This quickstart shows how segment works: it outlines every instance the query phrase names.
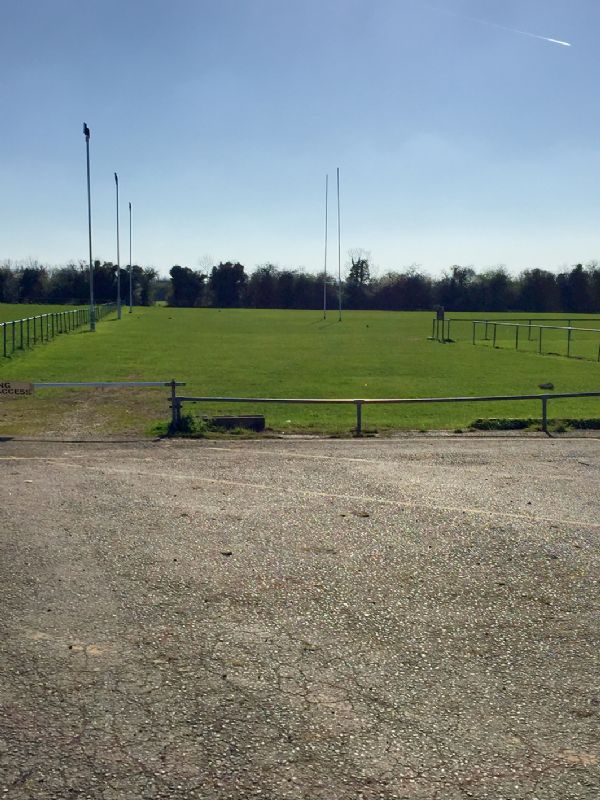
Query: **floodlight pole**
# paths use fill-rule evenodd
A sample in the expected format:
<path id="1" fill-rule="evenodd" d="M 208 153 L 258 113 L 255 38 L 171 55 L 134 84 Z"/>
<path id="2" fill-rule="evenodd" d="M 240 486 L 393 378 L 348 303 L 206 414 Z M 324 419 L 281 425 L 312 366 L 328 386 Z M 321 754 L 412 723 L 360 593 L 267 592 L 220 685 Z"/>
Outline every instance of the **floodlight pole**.
<path id="1" fill-rule="evenodd" d="M 132 249 L 132 205 L 129 201 L 129 313 L 132 313 L 133 298 L 132 281 L 132 255 L 131 257 Z"/>
<path id="2" fill-rule="evenodd" d="M 326 174 L 325 197 L 325 238 L 324 261 L 324 270 L 323 293 L 323 319 L 326 319 L 327 313 L 327 260 L 328 238 L 328 174 Z"/>
<path id="3" fill-rule="evenodd" d="M 95 311 L 94 298 L 93 275 L 92 244 L 91 202 L 90 173 L 90 162 L 89 151 L 90 129 L 84 121 L 83 126 L 83 131 L 86 142 L 87 183 L 88 211 L 89 254 L 89 278 L 90 298 L 89 319 L 90 331 L 95 331 Z"/>
<path id="4" fill-rule="evenodd" d="M 119 224 L 119 185 L 117 172 L 114 173 L 116 192 L 116 225 L 117 247 L 117 318 L 120 320 L 122 316 L 121 303 L 121 285 L 120 262 L 120 247 Z"/>
<path id="5" fill-rule="evenodd" d="M 338 290 L 339 312 L 339 321 L 342 321 L 342 296 L 341 273 L 341 240 L 340 217 L 340 171 L 338 166 L 337 171 L 337 206 L 338 228 Z"/>

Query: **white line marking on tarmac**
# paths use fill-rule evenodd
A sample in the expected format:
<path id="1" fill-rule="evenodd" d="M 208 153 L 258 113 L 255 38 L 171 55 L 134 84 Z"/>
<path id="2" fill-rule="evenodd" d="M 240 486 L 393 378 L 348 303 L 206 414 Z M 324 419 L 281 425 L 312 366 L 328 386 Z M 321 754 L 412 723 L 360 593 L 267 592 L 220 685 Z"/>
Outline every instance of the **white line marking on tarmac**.
<path id="1" fill-rule="evenodd" d="M 434 512 L 508 519 L 533 524 L 547 524 L 600 529 L 600 523 L 596 523 L 552 517 L 536 517 L 529 515 L 487 509 L 447 506 L 361 495 L 342 494 L 267 484 L 204 477 L 185 473 L 175 473 L 171 471 L 155 472 L 135 470 L 135 477 L 145 476 L 157 478 L 164 482 L 168 477 L 197 483 L 201 483 L 285 494 L 361 503 L 370 503 L 413 510 L 423 509 Z M 128 476 L 132 475 L 133 470 L 113 467 L 109 465 L 97 466 L 69 463 L 59 458 L 35 456 L 11 456 L 0 457 L 0 461 L 36 461 L 60 465 L 68 468 Z"/>

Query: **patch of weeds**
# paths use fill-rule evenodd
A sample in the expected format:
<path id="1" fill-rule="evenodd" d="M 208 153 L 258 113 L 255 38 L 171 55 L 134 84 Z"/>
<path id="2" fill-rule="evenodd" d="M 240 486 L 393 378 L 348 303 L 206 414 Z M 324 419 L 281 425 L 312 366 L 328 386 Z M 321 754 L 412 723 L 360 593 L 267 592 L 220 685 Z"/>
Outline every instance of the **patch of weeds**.
<path id="1" fill-rule="evenodd" d="M 579 419 L 567 418 L 556 420 L 552 421 L 566 430 L 570 429 L 575 430 L 600 430 L 600 418 L 583 418 Z"/>
<path id="2" fill-rule="evenodd" d="M 182 414 L 178 426 L 174 427 L 172 423 L 168 425 L 168 435 L 173 435 L 194 438 L 204 438 L 208 431 L 208 427 L 204 421 L 191 414 Z"/>
<path id="3" fill-rule="evenodd" d="M 539 420 L 531 418 L 520 419 L 516 418 L 486 418 L 488 419 L 479 418 L 470 424 L 470 429 L 475 430 L 489 431 L 498 430 L 523 430 L 531 428 L 532 426 L 539 425 Z"/>

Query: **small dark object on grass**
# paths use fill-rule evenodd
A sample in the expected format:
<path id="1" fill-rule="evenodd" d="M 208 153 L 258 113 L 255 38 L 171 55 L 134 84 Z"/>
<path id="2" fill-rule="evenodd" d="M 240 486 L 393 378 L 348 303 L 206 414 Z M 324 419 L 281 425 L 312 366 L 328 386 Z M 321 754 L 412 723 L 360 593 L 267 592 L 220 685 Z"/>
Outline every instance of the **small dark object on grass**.
<path id="1" fill-rule="evenodd" d="M 550 382 L 546 382 L 548 383 L 539 383 L 538 388 L 545 390 L 553 390 L 554 388 L 554 384 Z"/>

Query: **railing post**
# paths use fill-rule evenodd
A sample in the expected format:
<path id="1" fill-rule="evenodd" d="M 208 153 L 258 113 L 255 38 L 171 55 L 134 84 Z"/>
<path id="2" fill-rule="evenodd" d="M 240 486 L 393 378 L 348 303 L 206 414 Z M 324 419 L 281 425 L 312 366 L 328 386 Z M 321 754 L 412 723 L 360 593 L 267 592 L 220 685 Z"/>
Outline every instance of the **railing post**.
<path id="1" fill-rule="evenodd" d="M 518 322 L 515 326 L 516 333 L 515 340 L 515 349 L 518 350 L 519 338 L 519 326 Z"/>
<path id="2" fill-rule="evenodd" d="M 24 350 L 24 324 L 23 326 L 24 321 L 21 317 L 20 324 L 20 343 L 21 341 L 20 348 L 22 350 Z"/>
<path id="3" fill-rule="evenodd" d="M 497 327 L 496 323 L 494 323 L 493 326 L 493 345 L 494 349 L 496 347 Z"/>
<path id="4" fill-rule="evenodd" d="M 539 354 L 542 354 L 542 335 L 543 329 L 540 325 L 539 332 L 539 346 L 538 350 Z"/>
<path id="5" fill-rule="evenodd" d="M 571 347 L 572 328 L 570 327 L 569 327 L 567 335 L 567 355 L 568 359 L 570 357 Z"/>
<path id="6" fill-rule="evenodd" d="M 488 322 L 486 319 L 485 324 L 485 328 L 484 339 L 487 341 L 489 339 L 488 332 Z"/>
<path id="7" fill-rule="evenodd" d="M 28 317 L 26 321 L 27 321 L 27 347 L 29 350 L 30 344 L 30 318 Z"/>
<path id="8" fill-rule="evenodd" d="M 541 400 L 542 402 L 542 428 L 543 432 L 547 433 L 548 431 L 547 408 L 548 396 L 542 396 Z"/>
<path id="9" fill-rule="evenodd" d="M 7 357 L 7 352 L 6 331 L 6 323 L 2 323 L 3 327 L 3 351 L 4 357 Z"/>
<path id="10" fill-rule="evenodd" d="M 170 383 L 171 389 L 171 400 L 172 426 L 173 430 L 177 429 L 178 425 L 177 401 L 176 394 L 176 382 L 174 378 Z"/>
<path id="11" fill-rule="evenodd" d="M 16 322 L 17 321 L 13 320 L 12 329 L 12 351 L 13 355 L 16 349 Z"/>
<path id="12" fill-rule="evenodd" d="M 528 341 L 531 341 L 531 335 L 532 321 L 530 318 L 528 321 Z"/>
<path id="13" fill-rule="evenodd" d="M 363 404 L 362 400 L 355 400 L 356 410 L 356 435 L 361 437 L 362 433 L 362 404 Z"/>
<path id="14" fill-rule="evenodd" d="M 476 322 L 474 320 L 472 323 L 472 344 L 475 345 L 476 329 L 475 331 L 476 326 Z"/>

